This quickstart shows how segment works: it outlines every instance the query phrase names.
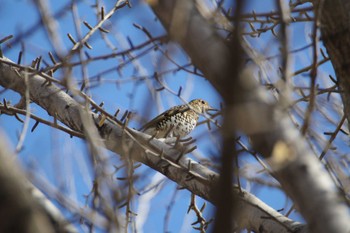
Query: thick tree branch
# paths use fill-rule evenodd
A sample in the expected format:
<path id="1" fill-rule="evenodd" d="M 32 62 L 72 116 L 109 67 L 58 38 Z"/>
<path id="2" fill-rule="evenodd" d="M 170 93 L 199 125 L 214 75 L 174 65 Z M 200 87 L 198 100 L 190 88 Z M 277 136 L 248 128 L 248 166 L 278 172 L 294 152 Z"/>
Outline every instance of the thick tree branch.
<path id="1" fill-rule="evenodd" d="M 312 232 L 325 233 L 346 232 L 350 230 L 349 216 L 347 208 L 343 201 L 339 198 L 335 185 L 320 163 L 309 149 L 300 134 L 291 123 L 286 113 L 282 111 L 280 107 L 267 101 L 267 93 L 257 86 L 251 71 L 247 68 L 240 72 L 240 77 L 235 80 L 235 95 L 240 97 L 235 109 L 231 113 L 231 118 L 240 130 L 251 137 L 254 148 L 269 160 L 270 164 L 274 170 L 279 181 L 285 190 L 293 199 L 309 225 Z M 230 97 L 226 91 L 228 80 L 227 72 L 232 65 L 230 52 L 236 52 L 229 49 L 223 39 L 219 37 L 206 19 L 200 15 L 193 1 L 185 1 L 183 5 L 180 19 L 176 11 L 178 2 L 184 1 L 167 0 L 153 2 L 152 8 L 168 32 L 172 40 L 178 42 L 192 60 L 195 66 L 199 68 L 207 79 L 213 84 L 222 95 L 225 101 L 230 103 Z M 173 35 L 176 31 L 180 35 Z M 173 30 L 174 26 L 178 30 Z"/>
<path id="2" fill-rule="evenodd" d="M 131 129 L 126 128 L 108 119 L 98 130 L 108 149 L 124 156 L 131 156 L 136 160 L 160 172 L 166 176 L 191 192 L 215 204 L 213 196 L 213 191 L 217 187 L 218 175 L 207 168 L 187 158 L 181 158 L 177 164 L 175 161 L 183 152 L 176 149 L 156 139 L 150 140 L 150 136 Z M 53 84 L 48 85 L 45 78 L 38 75 L 29 74 L 29 84 L 28 86 L 31 100 L 45 109 L 49 114 L 57 117 L 61 122 L 75 130 L 82 131 L 81 127 L 82 123 L 80 112 L 83 107 L 62 90 Z M 256 231 L 263 229 L 269 232 L 306 232 L 306 228 L 302 225 L 287 218 L 268 206 L 251 194 L 245 191 L 240 192 L 237 188 L 233 188 L 238 197 L 237 204 L 242 217 L 238 223 L 240 227 L 250 229 Z M 9 88 L 23 95 L 25 91 L 24 79 L 25 71 L 19 69 L 4 63 L 0 63 L 0 85 L 6 88 Z M 98 122 L 98 115 L 91 112 L 91 116 Z"/>
<path id="3" fill-rule="evenodd" d="M 341 95 L 344 107 L 344 113 L 347 119 L 348 123 L 350 123 L 350 22 L 350 2 L 346 0 L 339 0 L 335 1 L 331 0 L 315 0 L 314 5 L 318 3 L 320 7 L 320 15 L 321 23 L 320 27 L 321 31 L 321 36 L 330 58 L 335 71 L 338 82 L 338 86 L 341 91 Z"/>

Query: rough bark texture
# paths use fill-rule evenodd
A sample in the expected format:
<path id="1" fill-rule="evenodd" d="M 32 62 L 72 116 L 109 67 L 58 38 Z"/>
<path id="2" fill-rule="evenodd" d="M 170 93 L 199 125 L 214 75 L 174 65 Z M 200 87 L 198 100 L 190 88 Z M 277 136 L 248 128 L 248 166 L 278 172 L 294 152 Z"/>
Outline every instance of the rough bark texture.
<path id="1" fill-rule="evenodd" d="M 321 36 L 335 71 L 339 89 L 340 89 L 344 107 L 344 113 L 349 124 L 350 122 L 350 1 L 346 0 L 325 0 L 323 1 L 319 1 L 320 7 L 320 17 L 321 23 L 320 27 L 321 31 Z"/>

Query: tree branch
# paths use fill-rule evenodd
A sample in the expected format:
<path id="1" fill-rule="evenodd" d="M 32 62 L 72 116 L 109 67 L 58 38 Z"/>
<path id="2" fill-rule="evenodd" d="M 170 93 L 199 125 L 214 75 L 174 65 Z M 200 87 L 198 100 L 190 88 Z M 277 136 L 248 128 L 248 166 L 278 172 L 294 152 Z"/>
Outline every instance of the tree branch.
<path id="1" fill-rule="evenodd" d="M 255 149 L 266 158 L 269 158 L 268 162 L 275 172 L 278 179 L 284 189 L 295 202 L 298 208 L 308 223 L 312 232 L 324 233 L 333 232 L 345 232 L 350 229 L 349 216 L 347 208 L 343 201 L 339 199 L 336 187 L 317 159 L 307 146 L 304 139 L 290 121 L 287 115 L 279 105 L 268 101 L 267 92 L 257 85 L 253 76 L 252 67 L 241 70 L 239 77 L 235 81 L 233 94 L 237 96 L 236 108 L 231 111 L 230 118 L 240 130 L 250 136 Z M 172 0 L 164 0 L 162 1 L 152 1 L 151 6 L 168 32 L 171 39 L 179 43 L 194 63 L 219 92 L 227 103 L 231 98 L 226 90 L 229 77 L 226 73 L 233 64 L 230 58 L 235 51 L 229 49 L 226 43 L 216 32 L 207 20 L 200 15 L 193 1 L 186 1 L 187 8 L 183 9 L 181 17 L 186 19 L 186 24 L 182 24 L 180 36 L 172 34 L 174 25 L 176 26 L 178 21 L 175 6 L 178 1 Z M 254 53 L 249 56 L 254 60 Z M 242 42 L 243 47 L 247 46 Z"/>
<path id="2" fill-rule="evenodd" d="M 183 156 L 183 151 L 174 148 L 156 139 L 151 139 L 151 136 L 123 126 L 107 118 L 103 125 L 98 128 L 99 133 L 104 140 L 106 147 L 110 150 L 123 156 L 130 156 L 135 160 L 140 162 L 160 172 L 178 184 L 215 205 L 215 200 L 213 197 L 213 191 L 217 187 L 218 175 L 207 168 Z M 46 110 L 48 114 L 56 116 L 60 121 L 74 130 L 82 132 L 82 122 L 80 112 L 83 107 L 79 104 L 67 94 L 54 84 L 48 85 L 45 78 L 39 75 L 30 73 L 28 76 L 28 86 L 31 100 Z M 242 217 L 238 222 L 240 227 L 258 231 L 265 228 L 268 232 L 284 233 L 282 232 L 306 232 L 306 228 L 302 224 L 292 221 L 271 208 L 257 198 L 253 195 L 243 190 L 240 192 L 238 188 L 233 187 L 233 192 L 235 192 L 238 198 L 236 202 L 237 207 L 241 212 Z M 0 85 L 6 88 L 10 88 L 23 96 L 25 91 L 24 80 L 25 71 L 5 63 L 0 62 Z M 96 123 L 99 121 L 98 115 L 92 112 L 90 112 Z M 176 164 L 176 160 L 179 156 L 183 157 Z M 6 59 L 7 63 L 10 61 Z"/>
<path id="3" fill-rule="evenodd" d="M 313 4 L 320 3 L 320 19 L 321 23 L 320 27 L 321 31 L 322 39 L 329 55 L 337 77 L 338 82 L 338 86 L 341 91 L 341 95 L 343 102 L 345 115 L 349 124 L 350 124 L 350 49 L 350 2 L 346 0 L 339 0 L 335 1 L 329 0 L 315 0 Z"/>
<path id="4" fill-rule="evenodd" d="M 1 218 L 0 225 L 0 231 L 6 233 L 16 232 L 31 233 L 48 233 L 55 232 L 53 226 L 45 214 L 33 200 L 32 196 L 28 194 L 25 175 L 20 172 L 20 168 L 15 162 L 16 157 L 9 149 L 9 143 L 0 131 L 0 191 L 1 195 L 0 202 L 0 214 Z"/>

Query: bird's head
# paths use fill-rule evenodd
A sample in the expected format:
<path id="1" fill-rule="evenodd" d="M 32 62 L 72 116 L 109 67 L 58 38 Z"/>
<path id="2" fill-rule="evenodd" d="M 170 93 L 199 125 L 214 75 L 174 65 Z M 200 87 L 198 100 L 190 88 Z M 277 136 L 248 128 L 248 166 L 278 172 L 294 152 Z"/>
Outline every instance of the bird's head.
<path id="1" fill-rule="evenodd" d="M 200 99 L 195 99 L 191 101 L 190 100 L 189 104 L 193 110 L 197 112 L 199 114 L 203 114 L 207 112 L 208 111 L 217 111 L 217 110 L 213 108 L 209 105 L 207 101 Z"/>

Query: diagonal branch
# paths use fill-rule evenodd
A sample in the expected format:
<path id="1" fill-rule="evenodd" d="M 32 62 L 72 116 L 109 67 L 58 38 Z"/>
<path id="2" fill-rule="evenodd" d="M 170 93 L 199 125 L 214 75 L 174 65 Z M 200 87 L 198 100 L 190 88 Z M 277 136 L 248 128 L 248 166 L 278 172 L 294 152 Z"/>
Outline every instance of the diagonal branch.
<path id="1" fill-rule="evenodd" d="M 189 159 L 182 157 L 176 164 L 175 160 L 184 153 L 180 150 L 177 150 L 166 144 L 147 135 L 120 125 L 113 121 L 107 118 L 103 125 L 98 129 L 99 133 L 104 140 L 106 147 L 110 150 L 123 156 L 130 156 L 135 160 L 140 162 L 156 170 L 186 189 L 216 205 L 213 195 L 213 191 L 217 187 L 218 175 L 214 172 L 203 166 Z M 73 130 L 82 132 L 82 122 L 80 112 L 83 107 L 57 86 L 53 84 L 48 85 L 45 78 L 39 75 L 28 74 L 28 86 L 31 100 L 46 110 L 51 115 L 56 116 L 56 118 Z M 242 218 L 238 222 L 240 227 L 258 231 L 265 228 L 268 232 L 306 232 L 306 228 L 302 224 L 292 221 L 271 208 L 254 196 L 244 190 L 240 191 L 237 187 L 233 187 L 233 191 L 237 194 L 238 198 L 236 202 L 237 207 L 240 209 Z M 26 72 L 8 64 L 9 60 L 6 59 L 7 63 L 0 63 L 0 85 L 6 88 L 12 89 L 22 95 L 25 93 L 24 78 Z M 90 111 L 90 113 L 93 119 L 98 123 L 98 115 Z"/>
<path id="2" fill-rule="evenodd" d="M 15 162 L 15 155 L 9 150 L 9 143 L 0 131 L 0 191 L 1 195 L 0 204 L 0 214 L 1 216 L 0 231 L 6 233 L 14 232 L 35 233 L 33 232 L 42 233 L 46 232 L 48 233 L 55 232 L 55 229 L 52 223 L 48 217 L 44 212 L 43 209 L 40 209 L 38 204 L 31 195 L 28 195 L 28 187 L 25 175 L 21 172 L 19 167 Z M 61 232 L 71 232 L 63 228 L 62 227 Z"/>
<path id="3" fill-rule="evenodd" d="M 350 229 L 349 214 L 344 201 L 340 200 L 334 184 L 331 179 L 307 145 L 304 139 L 290 121 L 287 115 L 280 105 L 269 102 L 267 92 L 256 84 L 251 67 L 239 71 L 240 75 L 236 79 L 231 92 L 237 97 L 235 107 L 230 113 L 230 118 L 239 129 L 251 137 L 254 148 L 268 160 L 282 186 L 289 196 L 293 199 L 308 223 L 312 232 L 345 232 Z M 177 15 L 175 11 L 177 2 L 176 0 L 151 1 L 151 7 L 168 32 L 171 39 L 178 42 L 195 64 L 223 97 L 226 103 L 230 103 L 231 94 L 227 92 L 227 85 L 235 74 L 227 74 L 233 64 L 230 58 L 234 57 L 235 51 L 228 48 L 227 44 L 216 32 L 207 19 L 201 16 L 195 5 L 194 1 L 186 1 L 186 6 L 182 10 L 181 18 L 186 19 L 186 23 L 177 28 L 181 30 L 179 35 L 172 34 L 178 22 Z M 247 51 L 252 59 L 256 59 L 251 51 Z M 243 47 L 248 46 L 242 43 Z"/>

